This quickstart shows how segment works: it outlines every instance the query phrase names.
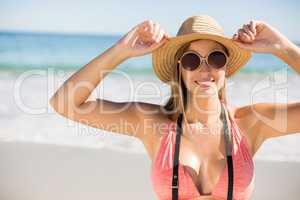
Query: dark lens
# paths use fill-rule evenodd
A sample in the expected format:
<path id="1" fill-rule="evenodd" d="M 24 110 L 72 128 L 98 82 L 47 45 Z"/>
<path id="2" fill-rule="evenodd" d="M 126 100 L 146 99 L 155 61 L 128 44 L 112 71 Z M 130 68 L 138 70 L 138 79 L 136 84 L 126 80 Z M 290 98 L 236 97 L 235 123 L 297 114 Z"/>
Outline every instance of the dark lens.
<path id="1" fill-rule="evenodd" d="M 224 53 L 219 51 L 214 51 L 216 52 L 213 52 L 209 55 L 208 60 L 208 64 L 213 67 L 217 69 L 219 69 L 225 66 L 226 62 L 226 57 Z"/>
<path id="2" fill-rule="evenodd" d="M 198 67 L 200 63 L 200 59 L 196 54 L 192 53 L 188 53 L 184 55 L 181 59 L 181 63 L 183 67 L 187 70 L 193 70 L 197 68 Z"/>

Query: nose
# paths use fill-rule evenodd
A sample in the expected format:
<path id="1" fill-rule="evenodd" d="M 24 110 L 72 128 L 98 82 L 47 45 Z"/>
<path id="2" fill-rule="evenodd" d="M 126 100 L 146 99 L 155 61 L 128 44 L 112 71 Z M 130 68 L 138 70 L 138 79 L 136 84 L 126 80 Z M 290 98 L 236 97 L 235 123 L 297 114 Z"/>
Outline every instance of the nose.
<path id="1" fill-rule="evenodd" d="M 200 72 L 210 72 L 210 68 L 206 62 L 204 59 L 200 65 L 197 70 Z"/>

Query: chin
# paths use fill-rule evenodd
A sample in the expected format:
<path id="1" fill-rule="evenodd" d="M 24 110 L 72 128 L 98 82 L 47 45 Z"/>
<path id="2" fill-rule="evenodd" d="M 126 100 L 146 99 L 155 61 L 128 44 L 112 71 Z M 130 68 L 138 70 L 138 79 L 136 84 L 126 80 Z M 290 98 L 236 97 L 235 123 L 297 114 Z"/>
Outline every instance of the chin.
<path id="1" fill-rule="evenodd" d="M 214 95 L 218 95 L 217 85 L 216 85 L 214 80 L 209 84 L 202 84 L 202 85 L 196 82 L 190 82 L 189 87 L 187 88 L 191 94 L 192 93 L 195 96 L 199 96 L 211 97 L 209 96 L 213 97 Z"/>
<path id="2" fill-rule="evenodd" d="M 200 96 L 198 97 L 203 96 L 208 97 L 212 97 L 216 95 L 217 95 L 217 94 L 216 90 L 212 87 L 208 88 L 196 88 L 195 92 L 194 93 L 195 96 Z"/>

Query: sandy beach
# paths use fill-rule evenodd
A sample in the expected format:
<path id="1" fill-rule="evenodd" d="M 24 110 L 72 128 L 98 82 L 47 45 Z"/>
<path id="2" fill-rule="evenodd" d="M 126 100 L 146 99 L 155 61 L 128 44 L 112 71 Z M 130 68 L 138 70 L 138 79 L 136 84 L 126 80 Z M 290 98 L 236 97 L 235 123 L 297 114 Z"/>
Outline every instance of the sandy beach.
<path id="1" fill-rule="evenodd" d="M 0 171 L 0 199 L 7 200 L 51 200 L 55 199 L 60 200 L 97 200 L 102 199 L 117 200 L 124 199 L 139 200 L 143 199 L 154 200 L 158 199 L 153 192 L 150 179 L 150 167 L 151 163 L 146 154 L 141 154 L 121 152 L 106 148 L 87 148 L 66 146 L 50 144 L 43 144 L 28 142 L 0 142 L 0 156 L 1 160 Z M 267 199 L 278 200 L 286 199 L 293 200 L 298 200 L 300 195 L 299 187 L 300 183 L 300 163 L 294 162 L 287 162 L 265 161 L 255 160 L 255 167 L 256 178 L 255 183 L 255 189 L 251 200 L 263 200 Z"/>

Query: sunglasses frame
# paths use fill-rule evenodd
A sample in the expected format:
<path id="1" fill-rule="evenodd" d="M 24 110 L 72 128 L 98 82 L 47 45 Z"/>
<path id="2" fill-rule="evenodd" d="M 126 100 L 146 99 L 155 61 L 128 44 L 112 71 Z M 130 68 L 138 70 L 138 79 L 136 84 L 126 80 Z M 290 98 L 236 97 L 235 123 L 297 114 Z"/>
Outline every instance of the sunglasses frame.
<path id="1" fill-rule="evenodd" d="M 191 50 L 189 50 L 183 53 L 183 54 L 178 61 L 178 64 L 186 70 L 191 71 L 193 71 L 197 69 L 202 65 L 203 61 L 205 61 L 207 65 L 211 68 L 218 70 L 222 68 L 227 65 L 228 61 L 228 56 L 226 52 L 222 50 L 216 49 L 211 49 L 213 50 L 209 51 L 208 55 L 204 57 L 200 55 L 197 51 Z M 195 54 L 200 58 L 200 62 L 198 66 L 196 68 L 192 70 L 186 69 L 186 68 L 182 66 L 181 61 L 184 55 L 191 53 Z M 226 59 L 226 63 L 221 68 L 217 68 L 210 66 L 210 64 L 208 62 L 208 57 L 209 57 L 211 53 L 213 53 L 214 52 L 221 52 L 225 55 Z"/>

